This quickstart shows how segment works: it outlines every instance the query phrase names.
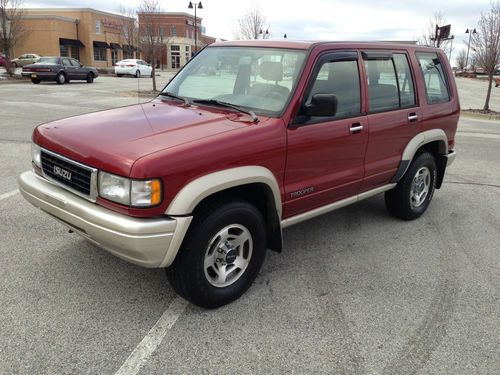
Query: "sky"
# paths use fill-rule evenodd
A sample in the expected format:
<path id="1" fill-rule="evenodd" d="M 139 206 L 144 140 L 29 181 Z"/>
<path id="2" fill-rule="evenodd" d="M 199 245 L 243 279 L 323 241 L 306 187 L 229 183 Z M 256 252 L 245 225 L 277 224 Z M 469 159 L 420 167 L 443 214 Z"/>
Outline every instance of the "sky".
<path id="1" fill-rule="evenodd" d="M 435 12 L 440 11 L 451 26 L 451 33 L 455 36 L 454 45 L 454 56 L 462 48 L 466 48 L 467 35 L 465 29 L 476 27 L 481 12 L 488 12 L 490 8 L 490 0 L 353 0 L 307 0 L 303 1 L 283 0 L 201 0 L 204 8 L 198 11 L 197 15 L 203 18 L 203 24 L 206 28 L 207 35 L 228 40 L 234 39 L 234 33 L 237 28 L 238 21 L 253 2 L 258 5 L 267 19 L 271 39 L 282 39 L 284 34 L 291 40 L 397 40 L 406 41 L 419 39 L 429 26 L 429 22 Z M 25 7 L 85 7 L 114 12 L 118 6 L 137 7 L 140 1 L 134 0 L 79 0 L 25 0 Z M 188 9 L 189 0 L 161 0 L 163 10 L 167 11 L 192 13 L 193 9 Z"/>

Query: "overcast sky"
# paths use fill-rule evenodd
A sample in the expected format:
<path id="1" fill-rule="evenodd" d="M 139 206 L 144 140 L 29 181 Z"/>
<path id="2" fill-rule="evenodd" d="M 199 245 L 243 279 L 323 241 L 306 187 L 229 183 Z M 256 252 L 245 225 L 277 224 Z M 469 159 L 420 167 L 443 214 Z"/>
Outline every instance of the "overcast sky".
<path id="1" fill-rule="evenodd" d="M 464 47 L 463 40 L 467 38 L 465 31 L 467 27 L 476 27 L 481 13 L 490 10 L 490 0 L 352 0 L 348 2 L 344 0 L 312 0 L 298 1 L 272 0 L 262 1 L 256 0 L 270 24 L 269 31 L 272 39 L 281 39 L 286 32 L 289 39 L 312 40 L 417 40 L 428 27 L 429 21 L 434 12 L 441 11 L 452 27 L 451 31 L 455 36 L 455 52 Z M 198 15 L 203 18 L 203 23 L 206 27 L 208 35 L 225 39 L 233 39 L 238 20 L 253 1 L 251 0 L 238 1 L 232 0 L 202 0 L 204 9 L 198 11 Z M 127 0 L 82 0 L 78 1 L 66 0 L 25 0 L 26 7 L 85 7 L 114 12 L 119 5 L 137 7 L 139 1 Z M 164 11 L 191 12 L 194 10 L 186 8 L 190 0 L 166 0 L 161 2 Z"/>

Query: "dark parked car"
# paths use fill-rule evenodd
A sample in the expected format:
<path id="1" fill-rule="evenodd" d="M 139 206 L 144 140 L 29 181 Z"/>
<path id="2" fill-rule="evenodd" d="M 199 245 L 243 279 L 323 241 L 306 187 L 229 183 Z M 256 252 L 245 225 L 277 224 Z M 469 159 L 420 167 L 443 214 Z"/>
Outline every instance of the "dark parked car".
<path id="1" fill-rule="evenodd" d="M 92 83 L 94 79 L 98 77 L 98 72 L 96 68 L 83 66 L 78 60 L 67 57 L 41 57 L 39 61 L 34 64 L 26 65 L 22 71 L 22 76 L 29 77 L 33 83 L 37 84 L 43 81 L 55 81 L 59 84 L 67 83 L 71 80 L 85 80 L 89 83 Z"/>

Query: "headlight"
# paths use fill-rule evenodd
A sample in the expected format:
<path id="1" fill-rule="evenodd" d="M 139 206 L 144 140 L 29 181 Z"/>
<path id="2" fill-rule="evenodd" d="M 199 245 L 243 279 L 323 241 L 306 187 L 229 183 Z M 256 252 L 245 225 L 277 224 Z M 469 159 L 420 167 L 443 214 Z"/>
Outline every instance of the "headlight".
<path id="1" fill-rule="evenodd" d="M 126 205 L 130 205 L 130 179 L 122 177 L 104 172 L 99 172 L 99 195 L 104 198 L 108 199 L 112 201 Z"/>
<path id="2" fill-rule="evenodd" d="M 160 179 L 144 180 L 133 180 L 104 172 L 99 172 L 99 195 L 104 198 L 122 204 L 135 207 L 148 207 L 158 205 L 162 199 L 162 185 Z"/>
<path id="3" fill-rule="evenodd" d="M 31 154 L 33 163 L 39 168 L 41 169 L 42 168 L 41 159 L 41 149 L 39 146 L 34 143 L 32 143 L 31 146 Z"/>

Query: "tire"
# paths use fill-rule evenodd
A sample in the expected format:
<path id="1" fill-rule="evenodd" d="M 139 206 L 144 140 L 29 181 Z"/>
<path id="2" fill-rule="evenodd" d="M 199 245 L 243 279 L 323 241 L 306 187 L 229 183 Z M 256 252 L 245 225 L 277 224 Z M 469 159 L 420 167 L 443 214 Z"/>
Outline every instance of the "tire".
<path id="1" fill-rule="evenodd" d="M 431 153 L 427 152 L 422 152 L 416 156 L 405 174 L 395 188 L 385 193 L 385 199 L 386 207 L 390 214 L 400 219 L 408 221 L 416 219 L 422 215 L 428 207 L 432 199 L 435 190 L 437 171 L 435 159 Z"/>
<path id="2" fill-rule="evenodd" d="M 66 77 L 64 73 L 59 73 L 56 78 L 56 80 L 57 84 L 61 84 L 61 85 L 65 83 L 66 83 Z"/>
<path id="3" fill-rule="evenodd" d="M 93 83 L 94 79 L 94 74 L 91 72 L 89 72 L 87 76 L 86 81 L 88 83 Z"/>
<path id="4" fill-rule="evenodd" d="M 259 210 L 250 204 L 243 201 L 232 201 L 227 203 L 207 205 L 196 214 L 177 256 L 172 265 L 166 269 L 167 279 L 177 293 L 195 305 L 206 308 L 215 308 L 230 303 L 238 298 L 249 288 L 256 277 L 263 263 L 266 252 L 266 237 L 263 217 Z M 242 244 L 233 246 L 238 239 Z"/>
<path id="5" fill-rule="evenodd" d="M 116 73 L 117 77 L 122 77 L 124 75 L 122 74 L 117 74 Z"/>
<path id="6" fill-rule="evenodd" d="M 32 78 L 31 80 L 33 84 L 39 84 L 41 82 L 40 79 L 36 79 Z"/>
<path id="7" fill-rule="evenodd" d="M 135 74 L 136 79 L 137 78 L 140 78 L 141 77 L 141 73 L 140 70 L 137 70 Z"/>
<path id="8" fill-rule="evenodd" d="M 17 63 L 16 62 L 12 63 L 12 64 L 14 68 L 18 68 L 19 67 Z"/>

